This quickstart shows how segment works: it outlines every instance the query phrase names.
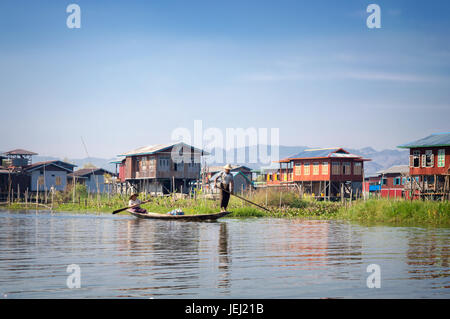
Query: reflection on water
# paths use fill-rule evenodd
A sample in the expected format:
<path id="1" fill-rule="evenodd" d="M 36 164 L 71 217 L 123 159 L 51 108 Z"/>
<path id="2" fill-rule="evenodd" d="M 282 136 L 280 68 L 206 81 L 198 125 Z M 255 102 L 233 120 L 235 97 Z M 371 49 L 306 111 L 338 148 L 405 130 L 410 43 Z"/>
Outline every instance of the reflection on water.
<path id="1" fill-rule="evenodd" d="M 412 232 L 408 238 L 408 248 L 407 253 L 408 259 L 407 263 L 409 267 L 408 271 L 410 279 L 437 278 L 441 277 L 446 278 L 450 277 L 449 259 L 450 253 L 450 247 L 448 233 L 445 237 L 439 232 L 432 231 L 425 233 L 419 231 L 417 232 Z M 447 280 L 444 287 L 446 288 L 450 288 L 450 281 Z"/>
<path id="2" fill-rule="evenodd" d="M 399 297 L 414 298 L 421 297 L 448 298 L 450 290 L 449 246 L 450 230 L 384 226 L 368 227 L 333 221 L 266 219 L 226 219 L 212 223 L 141 220 L 126 216 L 84 215 L 39 212 L 39 213 L 1 211 L 0 216 L 0 293 L 8 298 L 93 298 L 100 297 L 165 298 L 171 297 L 196 298 L 254 298 L 355 297 L 370 298 Z M 366 287 L 367 265 L 376 263 L 381 267 L 382 289 L 370 289 Z M 81 267 L 81 289 L 70 289 L 66 287 L 67 267 L 72 263 Z"/>

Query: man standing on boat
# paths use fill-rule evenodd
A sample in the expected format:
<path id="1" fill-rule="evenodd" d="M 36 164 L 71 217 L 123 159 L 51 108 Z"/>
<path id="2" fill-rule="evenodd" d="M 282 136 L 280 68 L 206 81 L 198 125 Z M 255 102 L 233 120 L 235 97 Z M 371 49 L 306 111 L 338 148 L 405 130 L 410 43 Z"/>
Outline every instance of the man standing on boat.
<path id="1" fill-rule="evenodd" d="M 129 199 L 129 207 L 131 207 L 133 208 L 128 209 L 130 210 L 137 213 L 147 213 L 147 210 L 144 209 L 139 206 L 141 203 L 141 202 L 138 198 L 139 194 L 134 193 L 136 194 L 131 195 Z M 137 205 L 136 207 L 132 207 L 132 206 L 134 206 Z"/>
<path id="2" fill-rule="evenodd" d="M 229 202 L 230 196 L 233 192 L 234 182 L 233 176 L 231 173 L 232 166 L 230 164 L 226 164 L 228 165 L 224 166 L 224 171 L 221 172 L 215 180 L 215 187 L 219 187 L 221 191 L 220 194 L 220 202 L 221 212 L 225 212 L 227 208 Z"/>

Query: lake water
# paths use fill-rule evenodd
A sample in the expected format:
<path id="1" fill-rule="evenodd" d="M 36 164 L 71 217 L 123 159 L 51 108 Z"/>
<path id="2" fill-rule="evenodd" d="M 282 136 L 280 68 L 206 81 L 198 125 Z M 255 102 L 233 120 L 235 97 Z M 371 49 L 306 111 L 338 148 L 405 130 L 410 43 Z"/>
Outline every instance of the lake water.
<path id="1" fill-rule="evenodd" d="M 139 220 L 129 216 L 40 212 L 0 211 L 0 297 L 7 298 L 282 298 L 450 298 L 450 228 L 442 228 L 374 226 L 369 227 L 337 221 L 291 220 L 283 219 L 238 219 L 226 218 L 213 223 Z M 80 268 L 80 288 L 67 288 L 67 266 L 76 263 Z M 381 288 L 367 288 L 367 267 L 372 264 L 379 265 Z"/>

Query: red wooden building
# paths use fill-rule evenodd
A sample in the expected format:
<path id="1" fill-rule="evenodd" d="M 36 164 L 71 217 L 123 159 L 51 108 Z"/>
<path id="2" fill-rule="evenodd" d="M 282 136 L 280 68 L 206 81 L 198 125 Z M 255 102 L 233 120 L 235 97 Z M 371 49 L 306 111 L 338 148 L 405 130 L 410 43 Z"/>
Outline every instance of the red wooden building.
<path id="1" fill-rule="evenodd" d="M 302 193 L 308 193 L 313 194 L 317 197 L 331 198 L 341 196 L 349 197 L 352 195 L 361 195 L 363 190 L 364 170 L 364 162 L 370 159 L 365 159 L 358 155 L 351 154 L 342 148 L 323 148 L 319 149 L 307 149 L 299 153 L 279 161 L 280 167 L 277 173 L 268 176 L 267 185 L 294 185 L 298 187 Z"/>
<path id="2" fill-rule="evenodd" d="M 380 187 L 379 193 L 381 197 L 386 198 L 408 198 L 407 190 L 405 191 L 410 185 L 409 166 L 407 165 L 396 165 L 384 170 L 378 172 L 379 181 Z"/>
<path id="3" fill-rule="evenodd" d="M 409 172 L 413 178 L 413 182 L 410 189 L 411 193 L 419 197 L 441 198 L 443 196 L 450 199 L 450 179 L 450 133 L 433 134 L 415 141 L 398 146 L 400 148 L 405 148 L 410 149 Z"/>

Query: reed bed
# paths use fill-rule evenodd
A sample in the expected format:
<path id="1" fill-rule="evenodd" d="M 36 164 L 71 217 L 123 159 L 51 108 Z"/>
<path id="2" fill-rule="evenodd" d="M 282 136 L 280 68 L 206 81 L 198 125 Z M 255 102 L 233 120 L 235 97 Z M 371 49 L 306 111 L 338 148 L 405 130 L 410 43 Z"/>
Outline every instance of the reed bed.
<path id="1" fill-rule="evenodd" d="M 289 218 L 330 219 L 352 220 L 362 222 L 375 222 L 405 224 L 425 224 L 450 226 L 450 201 L 414 201 L 386 199 L 372 199 L 365 201 L 361 200 L 350 202 L 334 202 L 318 201 L 313 198 L 305 196 L 301 199 L 298 192 L 278 189 L 263 189 L 243 194 L 246 198 L 258 204 L 268 208 L 270 212 L 265 211 L 238 198 L 232 196 L 228 208 L 232 213 L 229 217 L 266 217 Z M 129 196 L 121 195 L 90 195 L 78 186 L 77 198 L 73 198 L 71 190 L 55 194 L 53 202 L 45 204 L 56 211 L 97 212 L 106 213 L 127 206 Z M 141 200 L 152 198 L 150 202 L 142 205 L 149 211 L 159 213 L 166 213 L 174 209 L 181 209 L 187 214 L 206 214 L 220 212 L 219 202 L 207 197 L 199 191 L 193 196 L 176 196 L 152 197 L 141 193 Z M 26 206 L 22 203 L 13 203 L 6 207 L 13 209 L 29 209 L 40 208 L 30 201 Z"/>
<path id="2" fill-rule="evenodd" d="M 412 201 L 406 200 L 370 199 L 371 200 L 354 202 L 351 206 L 341 208 L 336 216 L 337 218 L 341 219 L 368 222 L 377 222 L 401 224 L 430 224 L 435 225 L 450 226 L 450 202 L 446 201 L 424 201 L 416 200 Z"/>

